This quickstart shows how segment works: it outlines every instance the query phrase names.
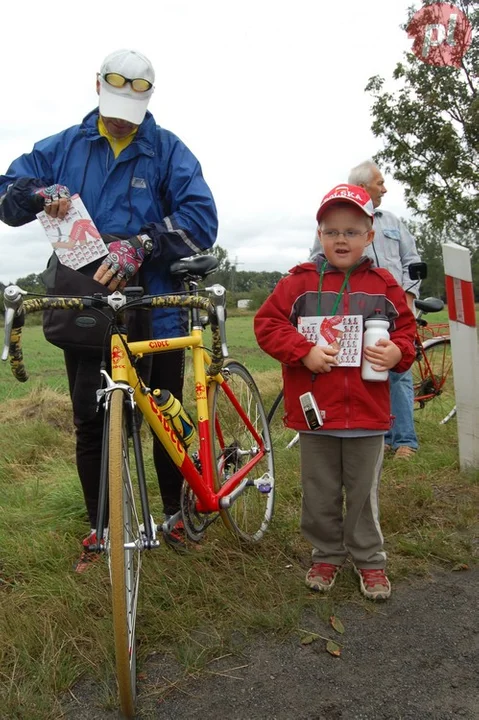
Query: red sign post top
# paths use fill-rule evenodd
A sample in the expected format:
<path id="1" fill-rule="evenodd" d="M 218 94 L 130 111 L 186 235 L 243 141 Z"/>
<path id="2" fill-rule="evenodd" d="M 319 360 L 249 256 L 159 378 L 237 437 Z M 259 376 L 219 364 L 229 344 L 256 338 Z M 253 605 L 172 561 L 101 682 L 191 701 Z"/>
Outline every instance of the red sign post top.
<path id="1" fill-rule="evenodd" d="M 476 327 L 476 319 L 473 283 L 447 275 L 445 276 L 449 319 L 466 325 L 472 327 Z"/>

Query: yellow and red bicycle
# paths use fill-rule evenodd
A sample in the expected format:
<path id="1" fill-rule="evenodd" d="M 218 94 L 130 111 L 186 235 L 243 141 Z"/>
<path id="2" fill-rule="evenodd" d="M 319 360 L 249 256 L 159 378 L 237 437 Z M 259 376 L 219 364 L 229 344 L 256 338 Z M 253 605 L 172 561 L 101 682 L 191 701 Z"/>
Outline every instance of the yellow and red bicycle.
<path id="1" fill-rule="evenodd" d="M 144 295 L 142 288 L 129 287 L 109 295 L 77 298 L 39 297 L 25 300 L 26 293 L 15 285 L 5 288 L 5 345 L 2 360 L 9 359 L 15 377 L 21 381 L 27 380 L 21 349 L 21 334 L 25 314 L 52 308 L 77 309 L 94 308 L 111 315 L 110 344 L 111 371 L 101 369 L 102 384 L 97 393 L 98 401 L 104 408 L 104 428 L 97 532 L 98 544 L 90 547 L 92 551 L 105 554 L 109 564 L 112 592 L 112 606 L 117 675 L 121 712 L 126 717 L 133 717 L 136 691 L 135 627 L 139 592 L 142 553 L 159 546 L 158 532 L 171 530 L 181 517 L 190 540 L 199 541 L 210 524 L 220 517 L 228 528 L 243 541 L 255 543 L 261 539 L 272 518 L 275 493 L 274 461 L 266 413 L 257 387 L 249 371 L 239 362 L 223 360 L 228 356 L 225 331 L 225 289 L 217 284 L 205 289 L 208 297 L 200 297 L 197 282 L 214 269 L 214 262 L 205 256 L 175 262 L 170 270 L 188 284 L 188 290 L 181 294 L 166 296 Z M 194 399 L 197 440 L 197 450 L 192 450 L 190 426 L 188 439 L 182 431 L 181 417 L 170 415 L 157 404 L 161 388 L 148 388 L 140 377 L 137 362 L 144 356 L 183 348 L 192 350 L 192 388 L 185 387 L 185 397 Z M 141 418 L 149 425 L 179 469 L 184 479 L 180 512 L 161 525 L 151 516 L 140 432 Z M 125 311 L 136 308 L 181 307 L 190 311 L 191 329 L 188 336 L 129 342 L 123 320 Z M 209 352 L 204 344 L 204 329 L 209 324 L 212 330 L 212 348 Z"/>

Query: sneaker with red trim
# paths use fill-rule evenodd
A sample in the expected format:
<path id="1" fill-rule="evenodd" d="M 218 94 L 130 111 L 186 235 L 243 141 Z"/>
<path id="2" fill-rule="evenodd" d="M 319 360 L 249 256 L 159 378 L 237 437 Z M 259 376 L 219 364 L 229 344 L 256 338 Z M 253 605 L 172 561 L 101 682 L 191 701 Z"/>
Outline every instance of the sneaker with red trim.
<path id="1" fill-rule="evenodd" d="M 186 533 L 183 522 L 182 520 L 179 520 L 169 532 L 163 531 L 163 536 L 166 544 L 177 551 L 182 552 L 187 551 L 186 538 Z"/>
<path id="2" fill-rule="evenodd" d="M 100 554 L 89 550 L 89 546 L 97 544 L 97 538 L 96 533 L 90 533 L 82 542 L 83 549 L 79 559 L 74 565 L 74 571 L 77 573 L 83 573 L 93 564 L 99 560 Z"/>
<path id="3" fill-rule="evenodd" d="M 307 586 L 313 590 L 321 592 L 328 592 L 333 586 L 337 576 L 342 566 L 328 563 L 319 562 L 313 564 L 306 575 L 305 581 Z"/>
<path id="4" fill-rule="evenodd" d="M 362 594 L 367 598 L 373 600 L 385 600 L 389 598 L 391 594 L 391 585 L 385 573 L 384 569 L 365 569 L 355 568 L 360 580 L 360 589 Z"/>

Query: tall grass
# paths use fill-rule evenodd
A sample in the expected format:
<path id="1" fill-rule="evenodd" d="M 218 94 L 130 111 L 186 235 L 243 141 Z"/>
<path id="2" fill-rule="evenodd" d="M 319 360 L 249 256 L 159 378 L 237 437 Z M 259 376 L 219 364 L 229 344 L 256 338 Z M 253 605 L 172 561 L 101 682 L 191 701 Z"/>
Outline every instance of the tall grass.
<path id="1" fill-rule="evenodd" d="M 95 679 L 96 699 L 103 709 L 114 708 L 116 700 L 107 564 L 100 562 L 83 575 L 74 574 L 71 567 L 79 552 L 79 542 L 88 526 L 74 461 L 74 446 L 69 404 L 61 371 L 61 353 L 45 343 L 35 327 L 26 332 L 27 365 L 33 373 L 30 386 L 16 384 L 3 373 L 0 436 L 0 717 L 45 720 L 61 718 L 65 704 L 63 693 L 82 677 Z M 273 632 L 279 636 L 300 631 L 305 609 L 325 619 L 346 601 L 362 602 L 352 572 L 343 572 L 329 599 L 321 600 L 304 587 L 303 580 L 311 551 L 299 533 L 300 490 L 298 449 L 286 450 L 281 442 L 276 449 L 277 501 L 274 521 L 264 540 L 256 547 L 242 547 L 218 522 L 210 527 L 204 543 L 184 557 L 164 547 L 145 556 L 138 622 L 139 670 L 152 652 L 172 654 L 187 675 L 205 668 L 212 659 L 237 650 L 255 633 Z M 417 418 L 422 449 L 411 463 L 385 462 L 381 498 L 382 526 L 386 537 L 390 571 L 394 583 L 413 574 L 427 574 L 438 567 L 453 568 L 475 563 L 479 497 L 478 476 L 459 473 L 454 422 L 442 427 Z M 280 387 L 280 373 L 274 362 L 256 350 L 251 331 L 251 317 L 230 319 L 230 345 L 236 358 L 244 359 L 255 375 L 268 406 Z M 155 479 L 150 477 L 153 516 L 160 517 L 161 509 Z M 166 694 L 167 682 L 145 687 L 140 683 L 140 694 Z"/>

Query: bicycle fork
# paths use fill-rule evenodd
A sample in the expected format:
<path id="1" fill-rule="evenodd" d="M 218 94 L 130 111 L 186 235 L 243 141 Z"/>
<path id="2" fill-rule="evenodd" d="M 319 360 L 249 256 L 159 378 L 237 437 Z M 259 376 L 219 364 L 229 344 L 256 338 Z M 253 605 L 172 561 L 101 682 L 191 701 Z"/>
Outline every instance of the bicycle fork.
<path id="1" fill-rule="evenodd" d="M 132 438 L 134 461 L 137 475 L 143 523 L 141 529 L 142 540 L 140 549 L 152 549 L 159 546 L 156 533 L 156 524 L 151 516 L 146 485 L 146 478 L 140 432 L 141 426 L 133 397 L 133 387 L 120 383 L 114 383 L 106 371 L 101 369 L 101 373 L 106 381 L 107 387 L 97 391 L 97 401 L 99 406 L 103 401 L 104 409 L 104 418 L 102 442 L 102 454 L 97 521 L 97 533 L 98 545 L 90 548 L 97 552 L 104 550 L 104 545 L 100 545 L 105 532 L 108 527 L 109 466 L 108 461 L 109 437 L 110 423 L 109 400 L 112 390 L 121 389 L 125 396 L 124 409 L 126 417 L 126 423 L 127 435 Z M 126 457 L 123 462 L 128 462 Z"/>

